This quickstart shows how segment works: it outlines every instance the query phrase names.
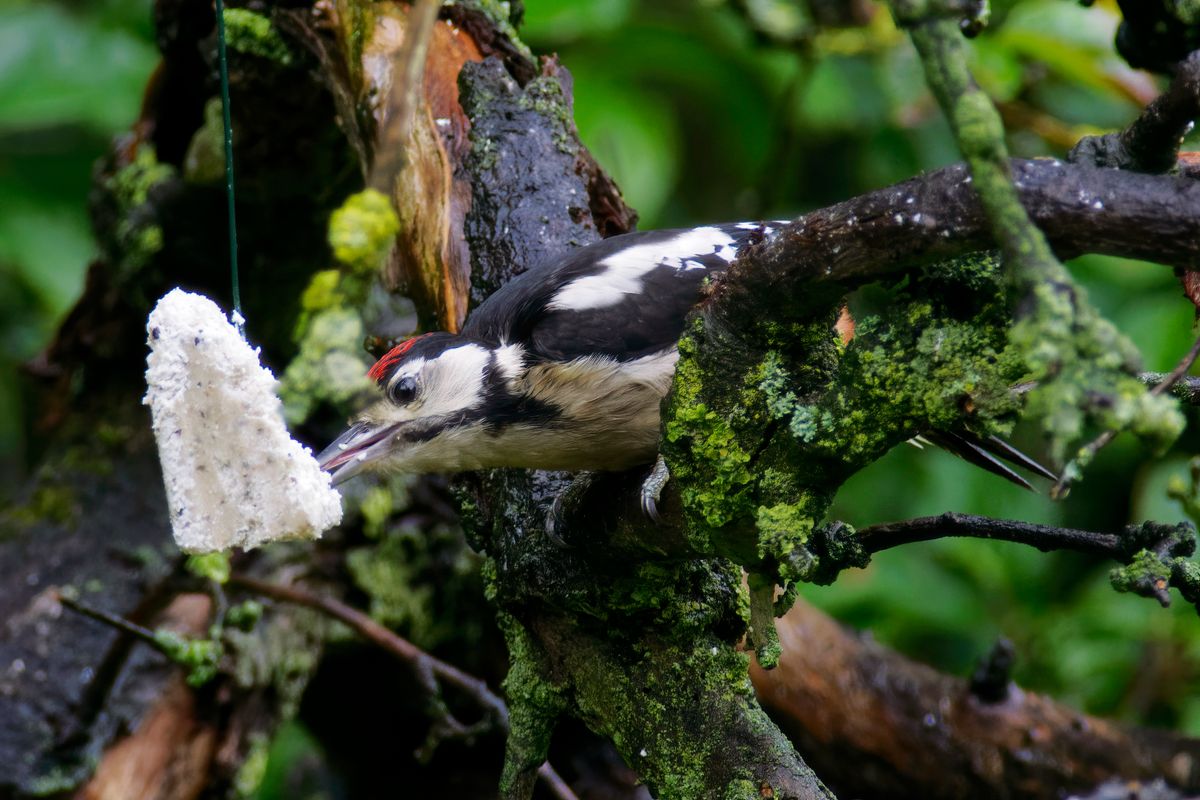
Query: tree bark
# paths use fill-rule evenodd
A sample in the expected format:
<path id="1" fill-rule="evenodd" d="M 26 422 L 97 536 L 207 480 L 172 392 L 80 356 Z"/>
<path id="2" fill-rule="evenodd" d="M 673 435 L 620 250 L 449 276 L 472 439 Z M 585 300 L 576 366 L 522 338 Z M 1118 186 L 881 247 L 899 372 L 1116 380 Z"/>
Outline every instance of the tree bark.
<path id="1" fill-rule="evenodd" d="M 865 636 L 851 633 L 802 600 L 778 622 L 784 655 L 775 671 L 751 668 L 757 695 L 812 765 L 843 797 L 944 798 L 1054 798 L 1070 793 L 1084 794 L 1113 777 L 1131 781 L 1162 777 L 1189 795 L 1200 791 L 1200 741 L 1146 729 L 1129 729 L 1076 711 L 1004 680 L 1001 696 L 989 702 L 973 691 L 967 680 L 946 675 L 898 655 Z"/>

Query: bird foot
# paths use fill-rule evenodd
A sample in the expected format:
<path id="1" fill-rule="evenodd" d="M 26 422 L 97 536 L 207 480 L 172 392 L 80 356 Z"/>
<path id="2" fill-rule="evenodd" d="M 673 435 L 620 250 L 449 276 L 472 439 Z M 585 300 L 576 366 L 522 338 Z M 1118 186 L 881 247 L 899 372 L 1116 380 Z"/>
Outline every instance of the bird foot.
<path id="1" fill-rule="evenodd" d="M 670 472 L 662 456 L 658 455 L 654 466 L 641 486 L 640 494 L 642 511 L 650 520 L 657 524 L 662 522 L 657 506 L 662 491 L 670 479 Z"/>

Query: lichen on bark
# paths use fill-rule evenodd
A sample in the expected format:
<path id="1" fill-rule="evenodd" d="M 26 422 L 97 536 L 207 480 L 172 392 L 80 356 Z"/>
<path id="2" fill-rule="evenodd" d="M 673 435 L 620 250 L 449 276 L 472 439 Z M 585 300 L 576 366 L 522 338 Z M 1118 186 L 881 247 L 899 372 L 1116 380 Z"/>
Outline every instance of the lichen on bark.
<path id="1" fill-rule="evenodd" d="M 698 552 L 729 559 L 751 571 L 752 641 L 764 666 L 778 658 L 769 617 L 787 610 L 797 582 L 828 579 L 827 571 L 808 547 L 841 483 L 894 446 L 925 431 L 969 429 L 982 433 L 1004 432 L 1021 406 L 1011 387 L 1023 376 L 1023 367 L 1006 338 L 1012 312 L 1003 273 L 994 257 L 982 254 L 932 266 L 909 278 L 894 279 L 875 291 L 877 298 L 859 313 L 854 339 L 843 345 L 833 328 L 841 298 L 810 308 L 796 321 L 760 323 L 749 313 L 744 319 L 723 306 L 721 292 L 696 314 L 681 345 L 674 389 L 665 407 L 664 450 L 681 495 L 689 541 Z M 786 588 L 780 603 L 772 600 L 776 583 Z"/>
<path id="2" fill-rule="evenodd" d="M 1085 294 L 1052 252 L 1043 233 L 1036 227 L 1021 204 L 1010 173 L 1004 128 L 999 113 L 969 71 L 962 32 L 966 23 L 987 21 L 973 18 L 962 7 L 925 0 L 891 0 L 893 14 L 900 25 L 907 27 L 924 65 L 927 83 L 950 123 L 1003 256 L 1015 294 L 1023 301 L 1009 338 L 1026 365 L 1027 379 L 1035 385 L 1030 402 L 1032 412 L 1039 418 L 1053 458 L 1058 461 L 1073 455 L 1065 470 L 1068 477 L 1077 476 L 1093 454 L 1085 448 L 1072 455 L 1069 450 L 1090 425 L 1109 431 L 1129 430 L 1163 449 L 1181 433 L 1184 421 L 1173 400 L 1149 394 L 1136 378 L 1140 358 L 1132 343 L 1090 305 Z M 1080 197 L 1081 201 L 1098 210 L 1103 208 L 1103 197 Z"/>

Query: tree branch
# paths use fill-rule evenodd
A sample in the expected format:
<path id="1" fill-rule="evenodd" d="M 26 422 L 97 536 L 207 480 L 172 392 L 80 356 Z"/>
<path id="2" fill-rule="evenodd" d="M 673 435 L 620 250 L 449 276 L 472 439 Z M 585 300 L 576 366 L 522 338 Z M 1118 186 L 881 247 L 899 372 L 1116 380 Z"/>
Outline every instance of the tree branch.
<path id="1" fill-rule="evenodd" d="M 949 512 L 933 517 L 927 517 L 869 526 L 858 530 L 855 536 L 860 545 L 871 554 L 906 544 L 949 537 L 966 537 L 1014 542 L 1032 546 L 1044 552 L 1066 549 L 1119 559 L 1129 556 L 1121 544 L 1127 538 L 1120 534 L 1104 533 Z"/>
<path id="2" fill-rule="evenodd" d="M 417 0 L 411 4 L 406 21 L 405 40 L 394 56 L 391 91 L 387 100 L 387 112 L 380 130 L 367 183 L 371 187 L 388 195 L 393 190 L 397 176 L 406 166 L 410 147 L 409 136 L 413 118 L 422 100 L 422 84 L 431 35 L 442 5 L 441 0 Z"/>
<path id="3" fill-rule="evenodd" d="M 1200 612 L 1200 570 L 1189 558 L 1196 550 L 1196 529 L 1191 523 L 1166 524 L 1152 521 L 1126 526 L 1121 533 L 1103 533 L 951 512 L 940 515 L 870 526 L 857 530 L 836 522 L 818 531 L 810 548 L 820 561 L 818 583 L 832 582 L 840 571 L 848 566 L 865 567 L 874 553 L 911 543 L 950 537 L 966 537 L 1014 542 L 1029 545 L 1042 551 L 1071 550 L 1110 558 L 1124 566 L 1113 571 L 1112 580 L 1115 588 L 1154 598 L 1166 607 L 1171 601 L 1166 589 L 1173 587 Z"/>
<path id="4" fill-rule="evenodd" d="M 1184 377 L 1175 383 L 1171 388 L 1172 395 L 1191 405 L 1200 405 L 1200 377 Z M 1139 376 L 1143 383 L 1152 386 L 1165 382 L 1169 378 L 1169 373 L 1145 372 Z"/>
<path id="5" fill-rule="evenodd" d="M 482 707 L 495 725 L 507 734 L 509 729 L 509 714 L 506 704 L 488 688 L 484 682 L 433 656 L 374 620 L 368 615 L 332 597 L 309 592 L 300 588 L 271 583 L 242 575 L 232 575 L 229 581 L 231 585 L 262 596 L 314 609 L 345 624 L 365 639 L 412 667 L 435 701 L 436 716 L 431 738 L 423 748 L 430 755 L 439 738 L 460 738 L 473 736 L 483 731 L 479 725 L 465 725 L 454 717 L 439 699 L 440 692 L 433 678 L 460 690 Z M 537 771 L 550 791 L 558 800 L 578 800 L 575 794 L 549 763 L 545 761 Z"/>
<path id="6" fill-rule="evenodd" d="M 719 296 L 749 292 L 774 308 L 795 303 L 799 287 L 825 288 L 838 292 L 924 264 L 996 247 L 966 166 L 957 164 L 806 214 L 780 229 L 778 234 L 743 252 L 714 292 Z M 1049 159 L 1012 159 L 1010 166 L 1022 205 L 1047 236 L 1056 253 L 1065 258 L 1093 252 L 1186 267 L 1200 267 L 1200 182 L 1184 177 L 1155 176 L 1075 165 Z M 1195 159 L 1186 158 L 1189 172 Z"/>
<path id="7" fill-rule="evenodd" d="M 1150 173 L 1166 172 L 1175 166 L 1181 141 L 1191 128 L 1196 117 L 1200 115 L 1200 50 L 1180 63 L 1168 89 L 1151 103 L 1131 125 L 1119 133 L 1084 137 L 1072 149 L 1068 157 L 1070 162 Z"/>
<path id="8" fill-rule="evenodd" d="M 1200 741 L 1166 731 L 1128 728 L 1082 712 L 1004 680 L 1002 696 L 982 697 L 963 678 L 947 675 L 888 649 L 870 637 L 847 629 L 801 599 L 777 624 L 785 655 L 775 670 L 750 669 L 759 699 L 840 797 L 885 797 L 891 800 L 1006 800 L 1086 794 L 1099 782 L 1112 779 L 1149 782 L 1160 776 L 1193 797 L 1200 788 Z"/>

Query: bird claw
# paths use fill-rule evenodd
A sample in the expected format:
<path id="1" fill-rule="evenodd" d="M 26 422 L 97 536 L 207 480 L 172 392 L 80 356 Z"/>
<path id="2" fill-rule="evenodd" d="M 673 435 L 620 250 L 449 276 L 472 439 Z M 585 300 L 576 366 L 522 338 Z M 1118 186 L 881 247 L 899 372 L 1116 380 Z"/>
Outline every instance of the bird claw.
<path id="1" fill-rule="evenodd" d="M 658 455 L 654 466 L 642 484 L 640 492 L 641 507 L 644 514 L 655 524 L 662 524 L 662 519 L 657 506 L 663 489 L 670 479 L 670 472 L 662 456 Z"/>

